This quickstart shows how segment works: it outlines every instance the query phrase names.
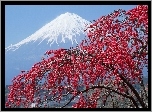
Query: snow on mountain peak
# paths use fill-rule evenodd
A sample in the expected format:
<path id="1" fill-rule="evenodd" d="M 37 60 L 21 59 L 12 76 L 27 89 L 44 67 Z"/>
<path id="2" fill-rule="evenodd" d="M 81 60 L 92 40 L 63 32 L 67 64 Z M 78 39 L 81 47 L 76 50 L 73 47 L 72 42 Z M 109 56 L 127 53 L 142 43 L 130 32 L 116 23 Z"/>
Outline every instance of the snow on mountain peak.
<path id="1" fill-rule="evenodd" d="M 48 43 L 46 44 L 50 43 L 50 45 L 54 43 L 55 41 L 58 45 L 58 42 L 64 42 L 65 44 L 65 39 L 67 38 L 72 41 L 72 45 L 74 40 L 77 44 L 76 37 L 77 39 L 77 35 L 84 34 L 85 34 L 84 30 L 87 24 L 88 24 L 89 26 L 90 22 L 73 13 L 65 12 L 67 13 L 62 14 L 55 19 L 50 22 L 35 32 L 35 33 L 28 37 L 16 44 L 10 46 L 6 48 L 5 47 L 6 51 L 12 50 L 15 51 L 17 49 L 22 45 L 30 42 L 34 42 L 38 40 L 39 39 L 41 39 L 41 42 L 39 44 L 44 40 L 47 39 Z M 60 37 L 61 37 L 61 39 L 57 38 Z"/>

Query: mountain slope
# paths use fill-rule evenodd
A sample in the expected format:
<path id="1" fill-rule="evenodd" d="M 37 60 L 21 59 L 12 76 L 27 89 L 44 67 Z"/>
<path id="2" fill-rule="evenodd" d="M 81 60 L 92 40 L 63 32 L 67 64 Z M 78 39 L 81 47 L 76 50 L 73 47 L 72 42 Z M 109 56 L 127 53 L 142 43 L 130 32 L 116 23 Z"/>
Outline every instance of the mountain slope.
<path id="1" fill-rule="evenodd" d="M 42 57 L 46 51 L 51 49 L 66 48 L 70 48 L 72 45 L 73 47 L 76 46 L 78 44 L 84 39 L 85 35 L 84 31 L 86 24 L 91 24 L 88 21 L 75 14 L 66 12 L 68 13 L 62 14 L 52 21 L 41 28 L 30 36 L 26 38 L 18 43 L 5 48 L 5 65 L 6 67 L 5 68 L 6 84 L 10 84 L 13 77 L 19 74 L 21 70 L 29 70 L 33 65 L 35 63 L 42 60 L 41 59 Z"/>
<path id="2" fill-rule="evenodd" d="M 55 41 L 58 45 L 58 41 L 59 43 L 64 42 L 65 44 L 65 39 L 70 39 L 73 45 L 74 40 L 77 44 L 77 35 L 84 34 L 84 29 L 87 24 L 90 24 L 90 22 L 73 13 L 66 12 L 68 13 L 62 14 L 52 21 L 44 26 L 40 29 L 30 36 L 26 38 L 20 42 L 14 45 L 12 45 L 6 48 L 6 51 L 13 50 L 14 50 L 18 49 L 21 45 L 26 44 L 30 42 L 34 42 L 38 40 L 42 40 L 38 43 L 40 44 L 43 40 L 47 40 L 48 41 L 47 44 L 49 43 L 51 46 Z"/>

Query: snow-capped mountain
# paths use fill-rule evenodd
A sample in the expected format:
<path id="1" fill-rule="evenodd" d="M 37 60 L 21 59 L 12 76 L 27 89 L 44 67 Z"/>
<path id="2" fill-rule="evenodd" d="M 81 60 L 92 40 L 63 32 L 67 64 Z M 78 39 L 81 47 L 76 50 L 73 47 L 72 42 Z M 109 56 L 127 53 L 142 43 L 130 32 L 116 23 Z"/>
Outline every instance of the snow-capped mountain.
<path id="1" fill-rule="evenodd" d="M 73 47 L 75 46 L 81 42 L 84 39 L 85 35 L 84 29 L 87 27 L 85 26 L 90 24 L 90 22 L 77 15 L 76 14 L 67 12 L 68 13 L 62 14 L 47 24 L 31 35 L 18 43 L 5 48 L 5 78 L 6 84 L 11 84 L 11 81 L 13 77 L 19 75 L 21 70 L 28 70 L 32 67 L 34 63 L 41 61 L 42 56 L 44 56 L 45 51 L 52 49 L 65 48 L 70 48 L 72 45 Z"/>
<path id="2" fill-rule="evenodd" d="M 62 42 L 66 43 L 65 42 L 65 38 L 66 39 L 72 40 L 71 41 L 73 45 L 73 42 L 79 43 L 76 41 L 80 39 L 77 36 L 81 34 L 84 34 L 84 29 L 87 24 L 90 24 L 90 22 L 73 13 L 72 13 L 66 12 L 68 13 L 62 14 L 52 21 L 44 26 L 40 29 L 30 36 L 26 38 L 20 42 L 14 45 L 12 45 L 6 48 L 6 51 L 12 50 L 14 51 L 20 47 L 21 46 L 30 42 L 34 42 L 38 40 L 42 40 L 38 43 L 40 44 L 42 41 L 47 40 L 47 44 L 48 44 L 52 45 L 55 41 L 57 45 L 58 44 Z"/>

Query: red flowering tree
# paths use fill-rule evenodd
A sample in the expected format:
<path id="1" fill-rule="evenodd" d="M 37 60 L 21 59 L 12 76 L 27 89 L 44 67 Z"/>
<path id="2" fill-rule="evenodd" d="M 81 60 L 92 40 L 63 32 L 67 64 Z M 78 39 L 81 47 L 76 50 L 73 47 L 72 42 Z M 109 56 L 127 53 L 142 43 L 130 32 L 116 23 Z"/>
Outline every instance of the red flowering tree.
<path id="1" fill-rule="evenodd" d="M 10 92 L 6 103 L 6 107 L 10 108 L 21 107 L 30 108 L 32 103 L 36 103 L 35 107 L 60 107 L 62 108 L 70 106 L 74 108 L 91 108 L 106 107 L 119 108 L 127 106 L 135 108 L 140 108 L 138 107 L 146 108 L 148 107 L 147 102 L 148 95 L 143 82 L 143 69 L 148 63 L 148 6 L 144 5 L 140 5 L 127 12 L 120 9 L 106 16 L 103 16 L 90 25 L 87 29 L 88 32 L 87 39 L 82 41 L 82 43 L 75 48 L 65 49 L 51 50 L 46 52 L 47 57 L 43 58 L 41 62 L 37 63 L 28 71 L 21 71 L 23 72 L 12 80 L 13 84 L 10 88 Z M 144 95 L 139 94 L 141 93 L 136 89 L 136 86 L 139 86 L 141 91 Z"/>

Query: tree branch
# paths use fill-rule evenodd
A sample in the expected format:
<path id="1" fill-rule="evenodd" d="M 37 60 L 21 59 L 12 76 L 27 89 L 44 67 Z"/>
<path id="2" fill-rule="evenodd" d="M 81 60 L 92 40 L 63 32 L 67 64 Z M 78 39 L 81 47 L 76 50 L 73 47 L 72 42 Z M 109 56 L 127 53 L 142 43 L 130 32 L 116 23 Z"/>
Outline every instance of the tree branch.
<path id="1" fill-rule="evenodd" d="M 129 96 L 125 94 L 119 92 L 113 89 L 110 88 L 112 87 L 98 86 L 94 86 L 90 88 L 82 91 L 77 92 L 77 94 L 70 99 L 69 102 L 67 102 L 64 106 L 60 107 L 63 108 L 69 104 L 73 99 L 81 93 L 84 93 L 90 90 L 91 89 L 99 88 L 100 89 L 104 88 L 111 91 L 112 92 L 116 93 L 122 96 L 130 99 L 136 107 L 137 108 L 139 108 L 138 105 L 132 96 Z"/>
<path id="2" fill-rule="evenodd" d="M 126 79 L 127 78 L 124 78 L 120 73 L 119 75 L 120 77 L 127 85 L 133 92 L 137 98 L 143 108 L 147 108 L 147 107 L 143 101 L 142 98 L 141 99 L 138 93 L 132 85 L 132 84 L 129 83 Z"/>

